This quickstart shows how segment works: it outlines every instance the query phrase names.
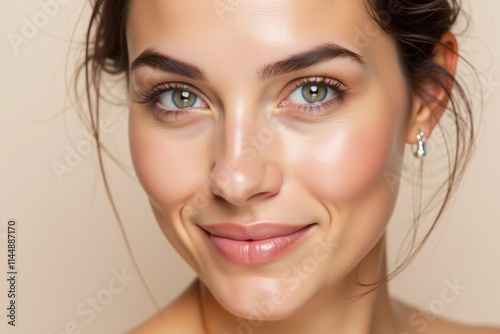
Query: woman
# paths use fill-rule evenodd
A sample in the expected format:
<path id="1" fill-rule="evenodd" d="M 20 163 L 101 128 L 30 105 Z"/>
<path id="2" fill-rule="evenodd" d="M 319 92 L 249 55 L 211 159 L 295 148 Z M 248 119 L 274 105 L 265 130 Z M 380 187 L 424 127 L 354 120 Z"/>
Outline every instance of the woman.
<path id="1" fill-rule="evenodd" d="M 450 171 L 436 223 L 460 177 L 473 140 L 471 110 L 467 98 L 454 78 L 458 56 L 456 39 L 450 30 L 461 7 L 454 1 L 363 0 L 305 1 L 96 1 L 89 32 L 86 66 L 89 82 L 95 80 L 98 95 L 101 73 L 127 74 L 130 101 L 129 134 L 134 167 L 164 234 L 199 277 L 177 300 L 132 333 L 500 333 L 498 329 L 469 327 L 437 319 L 422 324 L 413 318 L 414 310 L 390 297 L 385 283 L 406 265 L 422 244 L 393 272 L 386 269 L 385 229 L 395 206 L 406 143 L 415 145 L 415 157 L 422 165 L 427 153 L 425 143 L 444 115 L 454 118 L 454 136 L 450 141 Z M 98 124 L 96 109 L 92 124 Z"/>

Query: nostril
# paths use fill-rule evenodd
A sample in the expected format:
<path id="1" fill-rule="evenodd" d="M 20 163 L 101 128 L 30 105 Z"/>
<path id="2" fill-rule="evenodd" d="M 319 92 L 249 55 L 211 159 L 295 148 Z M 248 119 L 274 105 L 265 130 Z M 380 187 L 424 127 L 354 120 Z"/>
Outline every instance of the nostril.
<path id="1" fill-rule="evenodd" d="M 269 198 L 277 195 L 279 193 L 277 192 L 262 192 L 253 195 L 248 198 L 247 201 L 254 200 L 261 200 Z"/>

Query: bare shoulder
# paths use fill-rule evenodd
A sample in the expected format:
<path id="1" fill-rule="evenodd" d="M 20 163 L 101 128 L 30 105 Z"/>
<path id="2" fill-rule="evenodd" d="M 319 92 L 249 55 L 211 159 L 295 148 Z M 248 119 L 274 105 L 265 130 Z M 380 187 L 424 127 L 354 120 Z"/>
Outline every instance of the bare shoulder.
<path id="1" fill-rule="evenodd" d="M 500 328 L 484 328 L 482 332 L 479 333 L 486 334 L 500 334 Z"/>
<path id="2" fill-rule="evenodd" d="M 403 303 L 398 302 L 398 307 L 401 312 L 400 315 L 402 315 L 401 322 L 402 326 L 405 330 L 406 333 L 445 334 L 500 334 L 500 328 L 487 327 L 467 325 L 462 323 L 451 321 L 437 316 L 430 313 L 423 312 L 413 307 Z"/>
<path id="3" fill-rule="evenodd" d="M 156 333 L 169 334 L 202 334 L 203 332 L 198 310 L 197 284 L 195 282 L 188 287 L 178 298 L 157 314 L 138 327 L 129 332 L 129 334 L 152 334 Z"/>
<path id="4" fill-rule="evenodd" d="M 435 326 L 431 326 L 429 333 L 442 334 L 500 334 L 500 329 L 496 328 L 489 327 L 473 326 L 456 323 L 444 319 L 440 319 L 436 322 Z"/>

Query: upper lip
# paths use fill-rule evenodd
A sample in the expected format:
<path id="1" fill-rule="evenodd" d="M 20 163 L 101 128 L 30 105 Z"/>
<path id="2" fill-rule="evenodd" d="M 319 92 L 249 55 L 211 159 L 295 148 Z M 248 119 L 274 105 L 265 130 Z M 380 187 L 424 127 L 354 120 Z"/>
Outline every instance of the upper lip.
<path id="1" fill-rule="evenodd" d="M 313 224 L 303 225 L 296 225 L 284 223 L 264 222 L 250 223 L 246 223 L 220 222 L 222 223 L 217 223 L 205 225 L 199 225 L 199 227 L 212 235 L 224 238 L 236 240 L 263 240 L 273 238 L 286 236 L 294 233 Z"/>

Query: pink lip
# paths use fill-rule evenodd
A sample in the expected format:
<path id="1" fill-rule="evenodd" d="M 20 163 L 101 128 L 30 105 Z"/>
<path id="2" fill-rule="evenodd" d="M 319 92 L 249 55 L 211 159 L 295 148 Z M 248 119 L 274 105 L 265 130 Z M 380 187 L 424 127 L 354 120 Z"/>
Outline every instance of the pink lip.
<path id="1" fill-rule="evenodd" d="M 230 262 L 238 264 L 263 264 L 271 262 L 275 260 L 289 252 L 297 246 L 306 234 L 315 224 L 304 226 L 289 225 L 278 223 L 259 223 L 251 224 L 219 223 L 205 226 L 200 226 L 204 231 L 211 246 L 220 256 Z"/>

